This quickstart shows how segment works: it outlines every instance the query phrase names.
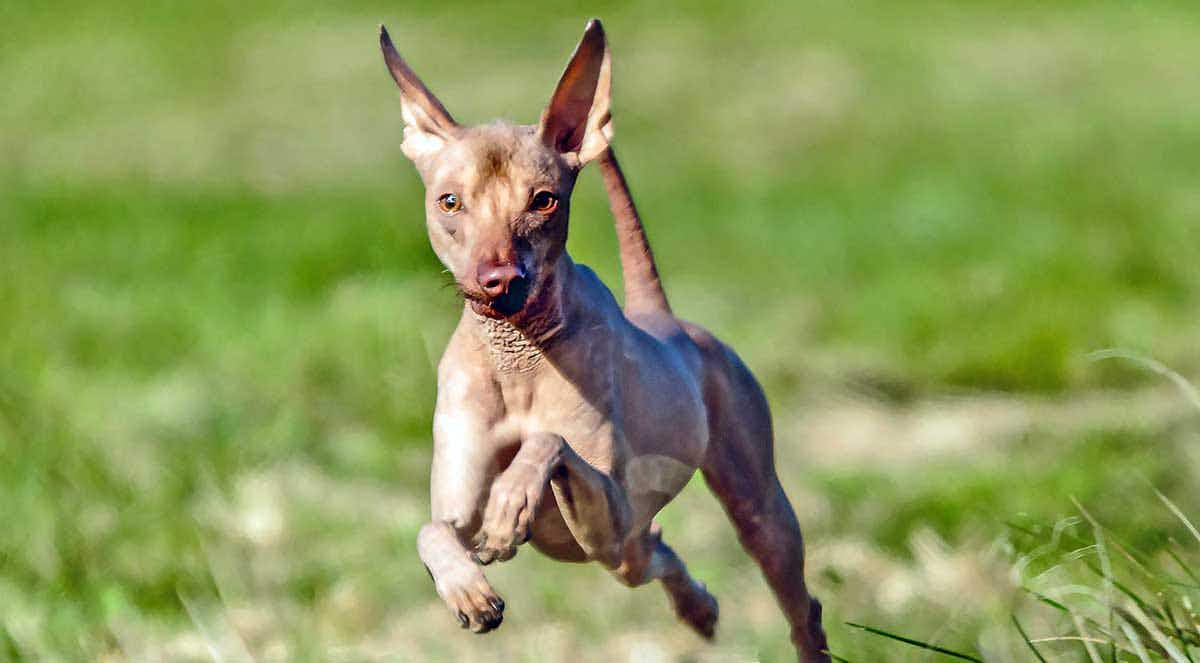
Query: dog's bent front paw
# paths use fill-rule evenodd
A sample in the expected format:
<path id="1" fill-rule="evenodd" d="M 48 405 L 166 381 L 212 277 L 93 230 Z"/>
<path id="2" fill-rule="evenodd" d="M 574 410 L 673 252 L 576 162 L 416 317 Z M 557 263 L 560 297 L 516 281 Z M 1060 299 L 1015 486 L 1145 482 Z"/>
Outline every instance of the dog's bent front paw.
<path id="1" fill-rule="evenodd" d="M 488 632 L 498 627 L 502 622 L 505 605 L 503 600 L 498 596 L 479 568 L 473 565 L 466 565 L 435 579 L 436 591 L 456 617 L 462 627 L 480 634 Z"/>
<path id="2" fill-rule="evenodd" d="M 530 538 L 535 514 L 544 494 L 548 480 L 542 468 L 528 463 L 513 463 L 493 483 L 473 555 L 478 562 L 485 565 L 495 561 L 506 561 L 515 555 L 518 546 Z"/>

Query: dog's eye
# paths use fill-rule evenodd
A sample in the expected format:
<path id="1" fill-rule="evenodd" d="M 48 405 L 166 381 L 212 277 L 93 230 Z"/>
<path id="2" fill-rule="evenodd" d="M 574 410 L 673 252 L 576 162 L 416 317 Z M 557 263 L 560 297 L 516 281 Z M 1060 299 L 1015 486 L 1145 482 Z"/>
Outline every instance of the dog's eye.
<path id="1" fill-rule="evenodd" d="M 530 206 L 530 210 L 542 214 L 550 214 L 556 210 L 558 203 L 558 198 L 553 194 L 547 191 L 540 191 L 533 196 Z"/>
<path id="2" fill-rule="evenodd" d="M 462 209 L 462 203 L 460 198 L 454 193 L 446 193 L 439 197 L 437 201 L 438 208 L 444 213 L 449 214 L 454 214 Z"/>

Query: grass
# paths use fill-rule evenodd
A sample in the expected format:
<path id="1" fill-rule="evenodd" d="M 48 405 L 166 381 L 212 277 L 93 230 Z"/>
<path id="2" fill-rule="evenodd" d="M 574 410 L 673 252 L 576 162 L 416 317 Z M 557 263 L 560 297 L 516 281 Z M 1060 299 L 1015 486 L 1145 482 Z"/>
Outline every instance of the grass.
<path id="1" fill-rule="evenodd" d="M 788 638 L 769 594 L 702 485 L 692 486 L 662 514 L 667 537 L 723 603 L 718 643 L 708 647 L 674 624 L 657 589 L 624 590 L 598 569 L 551 564 L 530 551 L 489 573 L 511 607 L 502 630 L 483 639 L 463 635 L 436 599 L 412 547 L 426 512 L 433 368 L 458 309 L 422 234 L 419 181 L 398 151 L 401 117 L 375 47 L 375 24 L 386 21 L 400 49 L 458 118 L 534 120 L 588 15 L 602 16 L 615 50 L 617 146 L 649 226 L 675 308 L 733 343 L 764 382 L 778 419 L 780 472 L 805 526 L 813 585 L 826 604 L 832 647 L 847 660 L 924 660 L 927 655 L 838 624 L 858 622 L 994 661 L 1032 657 L 1011 623 L 1015 611 L 1032 643 L 1062 625 L 1028 613 L 1011 565 L 1042 542 L 1005 526 L 1047 527 L 1075 515 L 1073 495 L 1116 541 L 1158 560 L 1189 533 L 1147 486 L 1196 513 L 1196 414 L 1154 374 L 1131 362 L 1088 359 L 1099 348 L 1122 348 L 1195 378 L 1200 282 L 1192 248 L 1200 244 L 1200 130 L 1197 125 L 1200 13 L 1188 3 L 713 3 L 661 6 L 527 3 L 511 9 L 449 2 L 412 7 L 370 2 L 292 3 L 5 5 L 0 81 L 0 452 L 0 660 L 195 659 L 246 654 L 265 660 L 784 660 Z M 610 220 L 595 175 L 584 172 L 573 205 L 571 254 L 619 284 Z"/>
<path id="2" fill-rule="evenodd" d="M 1081 517 L 1066 518 L 1050 527 L 1010 525 L 1021 551 L 1014 570 L 1030 600 L 1017 607 L 1051 634 L 1032 638 L 1014 611 L 1011 615 L 1011 625 L 1034 659 L 1045 663 L 1049 660 L 1114 661 L 1193 663 L 1200 650 L 1200 618 L 1196 608 L 1200 587 L 1195 569 L 1198 558 L 1200 532 L 1183 511 L 1159 491 L 1154 492 L 1169 512 L 1177 518 L 1192 538 L 1181 543 L 1171 537 L 1161 542 L 1150 552 L 1125 545 L 1100 523 L 1078 501 L 1074 503 Z M 974 653 L 953 650 L 870 626 L 850 623 L 846 625 L 914 648 L 931 651 L 950 658 L 982 662 L 1012 655 L 1012 642 L 1002 648 L 993 644 L 987 660 Z"/>
<path id="3" fill-rule="evenodd" d="M 1138 530 L 1139 546 L 1131 546 L 1114 537 L 1075 497 L 1070 498 L 1081 517 L 1068 517 L 1050 526 L 1011 524 L 1016 562 L 1012 570 L 1025 592 L 1037 600 L 1037 607 L 1057 610 L 1058 620 L 1042 618 L 1043 628 L 1057 629 L 1056 633 L 1033 640 L 1014 611 L 1009 615 L 1014 629 L 1037 661 L 1048 662 L 1043 650 L 1055 650 L 1054 659 L 1085 657 L 1092 663 L 1124 661 L 1194 663 L 1193 649 L 1200 649 L 1200 615 L 1196 607 L 1200 597 L 1200 575 L 1193 569 L 1200 559 L 1200 531 L 1183 511 L 1161 491 L 1154 489 L 1155 496 L 1190 536 L 1182 546 L 1172 535 Z M 1126 359 L 1169 379 L 1200 414 L 1195 386 L 1173 370 L 1153 360 L 1115 349 L 1091 353 L 1094 359 Z M 848 626 L 913 647 L 956 659 L 983 662 L 977 654 L 953 650 L 875 627 L 847 622 Z M 1011 652 L 1011 645 L 1000 650 L 993 644 L 992 657 Z M 1082 528 L 1091 536 L 1079 535 Z"/>

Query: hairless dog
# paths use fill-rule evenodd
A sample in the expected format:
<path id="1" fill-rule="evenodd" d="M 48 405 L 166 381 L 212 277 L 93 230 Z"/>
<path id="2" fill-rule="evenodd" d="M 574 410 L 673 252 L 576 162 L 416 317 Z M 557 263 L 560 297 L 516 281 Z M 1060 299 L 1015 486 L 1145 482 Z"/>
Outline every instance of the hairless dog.
<path id="1" fill-rule="evenodd" d="M 420 530 L 416 546 L 439 594 L 464 627 L 481 634 L 499 626 L 505 605 L 487 580 L 481 566 L 512 558 L 524 542 L 557 561 L 598 561 L 629 587 L 660 580 L 677 615 L 705 638 L 713 636 L 718 614 L 717 602 L 664 541 L 653 516 L 686 485 L 698 467 L 733 522 L 742 545 L 759 564 L 789 622 L 801 661 L 828 661 L 819 602 L 806 590 L 802 533 L 774 469 L 772 420 L 761 387 L 734 352 L 701 327 L 674 317 L 664 292 L 646 235 L 611 147 L 610 54 L 600 22 L 591 20 L 537 125 L 492 124 L 461 127 L 396 52 L 385 29 L 379 39 L 387 66 L 400 89 L 405 130 L 401 150 L 414 163 L 426 187 L 427 230 L 434 252 L 451 272 L 464 299 L 463 313 L 439 365 L 431 483 L 432 520 Z M 615 218 L 625 290 L 624 310 L 590 268 L 573 262 L 565 249 L 571 193 L 581 167 L 597 160 Z"/>

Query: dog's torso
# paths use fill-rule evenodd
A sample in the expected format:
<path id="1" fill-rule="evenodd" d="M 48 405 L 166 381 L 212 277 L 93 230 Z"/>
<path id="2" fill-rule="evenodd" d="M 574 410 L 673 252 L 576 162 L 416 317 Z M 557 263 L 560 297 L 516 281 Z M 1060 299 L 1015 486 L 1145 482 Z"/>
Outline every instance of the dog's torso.
<path id="1" fill-rule="evenodd" d="M 609 290 L 590 269 L 570 262 L 565 286 L 573 299 L 588 305 L 572 312 L 551 342 L 536 346 L 511 325 L 465 312 L 443 358 L 443 365 L 476 367 L 476 371 L 440 370 L 438 407 L 435 416 L 435 454 L 457 467 L 450 455 L 468 449 L 455 449 L 463 425 L 478 435 L 469 454 L 486 448 L 487 466 L 477 468 L 486 484 L 509 464 L 522 439 L 536 433 L 560 434 L 580 457 L 621 484 L 630 499 L 633 531 L 640 532 L 663 506 L 684 487 L 705 455 L 709 430 L 703 396 L 703 361 L 693 342 L 677 325 L 661 325 L 666 333 L 657 336 L 653 319 L 636 327 L 623 313 Z M 579 561 L 584 557 L 550 495 L 533 526 L 533 543 L 546 554 L 556 558 Z M 464 520 L 476 521 L 478 514 L 462 514 Z"/>

